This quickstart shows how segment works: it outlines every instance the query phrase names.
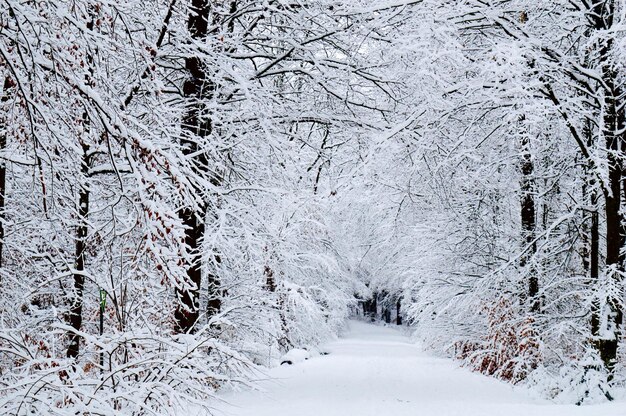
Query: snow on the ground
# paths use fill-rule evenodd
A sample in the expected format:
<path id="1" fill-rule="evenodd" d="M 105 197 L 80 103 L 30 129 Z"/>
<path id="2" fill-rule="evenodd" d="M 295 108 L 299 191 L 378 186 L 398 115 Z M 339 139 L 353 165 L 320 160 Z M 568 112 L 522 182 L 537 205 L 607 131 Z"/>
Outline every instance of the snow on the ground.
<path id="1" fill-rule="evenodd" d="M 299 363 L 308 359 L 311 357 L 311 353 L 309 351 L 302 349 L 293 349 L 281 357 L 280 362 L 282 365 L 283 363 L 294 364 Z"/>
<path id="2" fill-rule="evenodd" d="M 586 406 L 558 405 L 529 397 L 526 391 L 497 380 L 460 368 L 452 361 L 429 356 L 423 352 L 403 334 L 395 328 L 376 326 L 352 320 L 344 337 L 323 347 L 330 355 L 315 356 L 292 366 L 284 365 L 270 370 L 268 380 L 260 382 L 261 391 L 232 392 L 222 396 L 229 404 L 220 405 L 217 414 L 230 416 L 479 416 L 626 416 L 626 402 L 617 402 Z"/>

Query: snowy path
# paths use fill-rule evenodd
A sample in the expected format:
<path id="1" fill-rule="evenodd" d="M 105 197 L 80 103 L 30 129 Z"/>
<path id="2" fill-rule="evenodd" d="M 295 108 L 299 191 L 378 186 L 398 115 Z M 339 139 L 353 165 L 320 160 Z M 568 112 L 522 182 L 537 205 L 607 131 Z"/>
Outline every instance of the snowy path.
<path id="1" fill-rule="evenodd" d="M 231 404 L 221 406 L 219 414 L 228 416 L 439 416 L 626 416 L 626 402 L 583 407 L 558 405 L 529 398 L 524 392 L 505 383 L 459 368 L 449 360 L 434 358 L 425 354 L 405 336 L 395 329 L 376 326 L 352 321 L 348 333 L 342 338 L 326 346 L 327 356 L 317 356 L 299 364 L 274 368 L 269 374 L 272 380 L 261 383 L 264 392 L 242 392 L 229 394 L 224 397 Z"/>

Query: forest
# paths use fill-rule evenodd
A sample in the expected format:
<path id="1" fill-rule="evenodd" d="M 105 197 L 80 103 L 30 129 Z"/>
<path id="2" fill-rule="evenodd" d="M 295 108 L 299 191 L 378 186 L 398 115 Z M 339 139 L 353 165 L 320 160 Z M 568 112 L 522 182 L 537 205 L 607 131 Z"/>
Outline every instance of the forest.
<path id="1" fill-rule="evenodd" d="M 183 409 L 196 408 L 208 415 L 222 390 L 253 387 L 259 371 L 280 365 L 282 356 L 294 349 L 312 350 L 337 336 L 354 316 L 403 329 L 430 354 L 455 360 L 456 365 L 528 389 L 553 402 L 583 405 L 612 402 L 626 392 L 626 0 L 0 0 L 0 415 L 191 415 Z"/>

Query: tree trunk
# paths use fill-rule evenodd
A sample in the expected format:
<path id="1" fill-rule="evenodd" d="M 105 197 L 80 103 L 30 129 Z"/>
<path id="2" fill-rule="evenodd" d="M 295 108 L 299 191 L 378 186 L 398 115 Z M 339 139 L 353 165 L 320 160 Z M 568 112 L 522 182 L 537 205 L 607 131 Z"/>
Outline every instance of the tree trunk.
<path id="1" fill-rule="evenodd" d="M 80 331 L 82 324 L 83 295 L 85 280 L 84 274 L 85 270 L 86 239 L 88 234 L 88 224 L 90 193 L 88 180 L 91 163 L 90 147 L 87 143 L 90 127 L 89 113 L 85 112 L 82 117 L 85 130 L 85 138 L 78 138 L 83 152 L 81 162 L 81 176 L 79 185 L 77 226 L 75 248 L 73 297 L 71 301 L 69 317 L 69 325 L 76 331 Z M 69 335 L 70 340 L 67 352 L 67 357 L 76 358 L 80 351 L 80 336 L 72 331 Z M 84 80 L 87 85 L 93 86 L 93 55 L 88 52 L 86 57 L 88 65 L 88 72 Z M 90 19 L 85 26 L 92 32 L 96 20 L 95 9 L 89 8 Z"/>
<path id="2" fill-rule="evenodd" d="M 623 216 L 621 212 L 622 172 L 623 155 L 625 145 L 624 134 L 625 123 L 623 111 L 618 108 L 621 104 L 616 102 L 621 93 L 615 84 L 616 76 L 615 69 L 605 66 L 603 73 L 608 90 L 605 97 L 604 134 L 608 156 L 608 188 L 605 192 L 606 236 L 606 253 L 607 279 L 621 280 L 620 274 L 623 270 L 623 257 L 620 253 L 624 243 L 623 228 Z M 622 318 L 622 312 L 617 299 L 608 298 L 606 302 L 609 311 L 608 326 L 604 331 L 599 327 L 599 336 L 605 333 L 604 338 L 600 338 L 598 342 L 600 356 L 609 370 L 613 369 L 616 361 Z M 605 334 L 609 329 L 612 334 Z"/>
<path id="3" fill-rule="evenodd" d="M 81 166 L 82 178 L 79 190 L 78 207 L 78 224 L 76 232 L 74 272 L 74 290 L 73 297 L 70 308 L 69 321 L 69 325 L 76 331 L 81 330 L 82 320 L 83 295 L 85 279 L 84 275 L 85 267 L 85 260 L 86 240 L 88 232 L 89 198 L 90 196 L 89 187 L 86 181 L 89 173 L 90 159 L 88 153 L 89 149 L 88 145 L 82 144 L 83 156 Z M 76 358 L 80 350 L 80 336 L 73 332 L 69 332 L 70 340 L 67 352 L 67 357 Z"/>
<path id="4" fill-rule="evenodd" d="M 272 293 L 276 291 L 276 282 L 274 276 L 274 272 L 269 265 L 265 265 L 264 268 L 264 275 L 266 279 L 265 284 L 265 289 Z"/>
<path id="5" fill-rule="evenodd" d="M 593 165 L 589 161 L 585 173 L 588 178 L 588 182 L 583 185 L 583 195 L 588 202 L 591 208 L 589 229 L 585 236 L 585 243 L 586 247 L 582 253 L 587 257 L 583 259 L 584 267 L 593 285 L 597 284 L 599 276 L 599 260 L 600 256 L 599 247 L 600 236 L 599 225 L 599 213 L 598 206 L 599 200 L 596 177 L 593 172 Z M 591 317 L 591 332 L 594 336 L 598 336 L 600 327 L 599 306 L 598 301 L 592 302 Z M 587 146 L 592 149 L 594 142 L 592 124 L 588 119 L 584 132 L 587 139 Z"/>
<path id="6" fill-rule="evenodd" d="M 178 301 L 175 317 L 177 331 L 183 333 L 191 332 L 199 316 L 199 294 L 202 277 L 202 261 L 201 244 L 205 229 L 205 208 L 204 203 L 198 211 L 188 207 L 180 210 L 179 215 L 185 227 L 185 241 L 191 257 L 186 266 L 186 280 L 181 288 L 175 289 Z M 182 127 L 189 133 L 181 139 L 183 153 L 192 158 L 192 164 L 194 172 L 206 172 L 208 163 L 204 152 L 199 152 L 198 140 L 207 137 L 211 132 L 212 128 L 210 119 L 202 117 L 203 104 L 202 100 L 212 93 L 212 83 L 207 79 L 203 64 L 199 57 L 187 57 L 184 65 L 189 75 L 183 86 L 183 94 L 188 103 Z M 208 35 L 208 21 L 210 6 L 208 0 L 191 0 L 190 11 L 188 19 L 188 29 L 193 39 L 202 39 Z"/>
<path id="7" fill-rule="evenodd" d="M 204 140 L 211 135 L 213 128 L 210 112 L 206 107 L 206 102 L 213 99 L 215 95 L 216 85 L 208 73 L 206 66 L 198 56 L 185 58 L 185 67 L 188 73 L 188 77 L 183 86 L 183 93 L 188 103 L 182 127 L 187 132 L 181 140 L 183 154 L 191 158 L 193 172 L 200 176 L 211 176 L 211 183 L 215 186 L 221 186 L 221 180 L 215 174 L 210 173 L 209 161 L 206 153 L 202 147 L 207 145 Z M 192 331 L 199 317 L 199 296 L 202 283 L 202 242 L 204 238 L 208 202 L 204 201 L 197 210 L 188 207 L 180 210 L 179 215 L 185 227 L 185 242 L 189 250 L 191 258 L 186 267 L 186 281 L 182 289 L 176 289 L 178 301 L 175 317 L 177 331 L 183 333 Z M 210 35 L 208 26 L 212 3 L 207 0 L 191 0 L 188 22 L 188 30 L 193 39 L 201 40 Z M 221 283 L 216 273 L 208 273 L 207 278 L 207 289 L 208 293 L 207 318 L 209 319 L 221 310 Z M 219 253 L 214 253 L 214 264 L 221 264 L 221 259 Z M 236 1 L 230 3 L 230 13 L 236 12 Z M 233 30 L 233 20 L 228 25 L 229 31 Z M 213 23 L 217 26 L 218 21 L 215 17 Z"/>
<path id="8" fill-rule="evenodd" d="M 402 325 L 402 318 L 400 313 L 401 311 L 401 299 L 399 296 L 396 303 L 396 325 Z"/>
<path id="9" fill-rule="evenodd" d="M 364 309 L 364 313 L 365 317 L 369 317 L 372 322 L 376 320 L 377 318 L 377 314 L 378 308 L 377 301 L 378 295 L 375 291 L 370 299 L 366 300 L 363 305 Z"/>
<path id="10" fill-rule="evenodd" d="M 522 129 L 521 146 L 522 157 L 521 166 L 521 217 L 522 235 L 524 243 L 524 252 L 520 259 L 520 265 L 522 268 L 526 267 L 536 253 L 537 249 L 537 245 L 535 240 L 536 234 L 536 216 L 535 199 L 536 187 L 534 175 L 534 166 L 530 149 L 530 141 L 525 129 Z M 536 268 L 530 265 L 528 272 L 527 294 L 531 312 L 539 312 L 539 302 L 538 295 L 539 289 L 538 278 Z"/>
<path id="11" fill-rule="evenodd" d="M 0 164 L 0 267 L 4 266 L 3 260 L 4 242 L 5 233 L 4 224 L 6 219 L 5 214 L 6 181 L 6 161 L 1 161 Z M 12 82 L 9 76 L 6 76 L 4 80 L 2 94 L 0 98 L 0 109 L 3 104 L 7 102 L 9 98 L 9 91 L 12 87 Z M 3 125 L 8 121 L 4 119 L 0 119 L 0 145 L 0 151 L 5 150 L 7 145 L 7 137 Z"/>
<path id="12" fill-rule="evenodd" d="M 598 40 L 598 67 L 602 75 L 602 86 L 604 99 L 602 136 L 605 140 L 607 153 L 608 171 L 607 181 L 603 189 L 605 204 L 606 228 L 606 258 L 607 282 L 619 284 L 623 267 L 623 259 L 620 253 L 624 243 L 622 206 L 621 198 L 623 175 L 623 154 L 626 145 L 624 136 L 626 123 L 623 105 L 620 101 L 623 92 L 618 84 L 616 64 L 612 61 L 613 39 Z M 603 362 L 608 370 L 612 372 L 616 361 L 623 313 L 616 299 L 610 297 L 598 300 L 606 307 L 607 320 L 606 327 L 601 329 L 600 324 L 603 320 L 599 314 L 601 309 L 599 304 L 592 318 L 592 330 L 596 341 L 594 343 Z M 591 2 L 588 15 L 592 28 L 599 33 L 613 30 L 616 9 L 615 2 L 611 0 L 596 0 Z"/>
<path id="13" fill-rule="evenodd" d="M 605 193 L 606 205 L 605 209 L 606 217 L 606 253 L 607 279 L 619 279 L 619 273 L 622 269 L 622 262 L 620 251 L 623 244 L 622 233 L 622 217 L 620 213 L 621 199 L 622 168 L 618 159 L 614 154 L 609 153 L 609 192 Z M 606 336 L 598 340 L 598 346 L 600 355 L 607 368 L 612 369 L 616 360 L 619 335 L 619 329 L 621 322 L 621 311 L 617 304 L 615 299 L 605 299 L 610 312 L 608 325 L 613 328 L 613 333 L 607 336 L 606 332 L 598 328 L 597 336 Z M 607 148 L 610 152 L 619 150 L 618 138 L 614 137 L 607 137 Z"/>
<path id="14" fill-rule="evenodd" d="M 385 321 L 385 323 L 390 324 L 391 322 L 391 310 L 387 307 L 386 306 L 383 312 L 383 316 Z"/>

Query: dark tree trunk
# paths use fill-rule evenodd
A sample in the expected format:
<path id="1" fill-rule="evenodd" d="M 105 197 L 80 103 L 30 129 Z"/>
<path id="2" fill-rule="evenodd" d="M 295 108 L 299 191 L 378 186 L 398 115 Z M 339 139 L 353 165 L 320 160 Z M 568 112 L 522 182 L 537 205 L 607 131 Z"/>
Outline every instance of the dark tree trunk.
<path id="1" fill-rule="evenodd" d="M 600 234 L 599 227 L 599 214 L 598 205 L 599 201 L 596 177 L 593 172 L 593 165 L 589 162 L 585 172 L 589 180 L 583 186 L 583 195 L 588 202 L 591 208 L 588 232 L 585 233 L 585 243 L 586 247 L 583 252 L 584 256 L 583 263 L 584 267 L 588 274 L 592 285 L 596 284 L 599 277 L 599 260 L 600 256 L 599 249 Z M 596 337 L 599 333 L 600 326 L 599 307 L 598 301 L 592 302 L 591 319 L 591 333 Z M 594 144 L 593 131 L 591 121 L 587 121 L 584 132 L 587 139 L 587 145 L 590 149 Z"/>
<path id="2" fill-rule="evenodd" d="M 621 146 L 617 137 L 607 137 L 607 148 L 610 152 L 608 157 L 609 163 L 609 191 L 605 192 L 606 236 L 606 263 L 609 274 L 607 279 L 619 279 L 618 275 L 623 266 L 620 252 L 623 245 L 621 205 L 621 193 L 622 171 L 619 160 L 612 152 L 617 152 Z M 621 311 L 615 299 L 606 299 L 612 315 L 609 319 L 614 324 L 615 332 L 608 338 L 598 340 L 599 353 L 607 368 L 612 369 L 616 361 L 619 335 L 619 328 L 621 324 Z M 597 335 L 604 331 L 598 331 Z"/>
<path id="3" fill-rule="evenodd" d="M 264 275 L 266 279 L 265 286 L 266 289 L 271 292 L 275 292 L 276 290 L 276 284 L 274 276 L 274 272 L 267 264 L 264 268 Z"/>
<path id="4" fill-rule="evenodd" d="M 76 331 L 81 330 L 82 322 L 83 295 L 85 282 L 85 269 L 86 241 L 88 233 L 88 224 L 90 193 L 88 180 L 91 163 L 90 147 L 87 143 L 90 127 L 89 113 L 85 112 L 82 117 L 85 130 L 85 138 L 79 138 L 83 154 L 81 160 L 81 175 L 78 192 L 78 214 L 75 247 L 73 297 L 71 301 L 69 317 L 69 325 Z M 79 355 L 81 337 L 73 331 L 69 333 L 70 340 L 67 352 L 67 357 L 75 358 Z M 93 86 L 93 68 L 94 60 L 92 54 L 87 52 L 88 74 L 84 77 L 87 85 Z M 96 19 L 95 9 L 89 8 L 90 20 L 86 23 L 87 30 L 93 31 Z"/>
<path id="5" fill-rule="evenodd" d="M 607 142 L 609 168 L 608 183 L 609 189 L 605 194 L 606 205 L 605 209 L 606 219 L 606 263 L 609 274 L 607 279 L 621 279 L 619 274 L 623 269 L 623 258 L 620 252 L 624 243 L 622 214 L 621 212 L 622 158 L 617 154 L 624 151 L 624 138 L 614 133 L 624 128 L 623 115 L 620 116 L 614 97 L 607 97 L 607 112 L 605 116 L 606 130 L 605 135 Z M 598 344 L 600 355 L 606 366 L 611 370 L 616 362 L 620 331 L 620 327 L 622 323 L 622 312 L 617 299 L 606 299 L 612 316 L 608 319 L 613 321 L 614 332 L 608 339 L 599 339 Z"/>
<path id="6" fill-rule="evenodd" d="M 623 154 L 625 145 L 624 134 L 625 123 L 623 110 L 617 101 L 621 95 L 621 91 L 616 84 L 617 74 L 612 66 L 605 64 L 603 68 L 603 75 L 607 88 L 605 95 L 604 134 L 608 156 L 608 189 L 605 189 L 606 241 L 606 263 L 608 274 L 607 279 L 621 279 L 620 274 L 623 269 L 623 258 L 620 252 L 624 244 L 623 225 L 623 215 L 621 211 L 622 174 Z M 598 346 L 600 355 L 607 368 L 612 371 L 616 361 L 622 318 L 622 312 L 617 299 L 610 298 L 606 300 L 611 314 L 609 318 L 610 324 L 614 329 L 613 334 L 605 339 L 599 339 Z M 609 41 L 601 56 L 607 56 L 613 44 Z"/>
<path id="7" fill-rule="evenodd" d="M 207 290 L 208 296 L 207 311 L 207 315 L 209 318 L 215 315 L 220 312 L 222 303 L 222 297 L 225 295 L 226 291 L 222 289 L 220 280 L 216 273 L 210 272 L 207 277 Z M 214 264 L 218 266 L 221 262 L 220 255 L 214 254 Z"/>
<path id="8" fill-rule="evenodd" d="M 402 317 L 400 313 L 401 311 L 401 299 L 399 296 L 396 303 L 396 325 L 402 325 Z"/>
<path id="9" fill-rule="evenodd" d="M 206 103 L 214 98 L 217 85 L 212 78 L 205 63 L 197 55 L 185 58 L 185 67 L 189 75 L 183 86 L 183 93 L 188 103 L 182 127 L 186 132 L 181 140 L 184 154 L 190 158 L 194 172 L 199 176 L 211 177 L 211 183 L 215 186 L 221 186 L 221 180 L 215 173 L 211 173 L 207 155 L 202 146 L 208 145 L 205 141 L 213 131 L 212 121 Z M 184 333 L 192 331 L 199 317 L 199 296 L 202 284 L 202 243 L 205 232 L 205 223 L 209 208 L 208 201 L 204 201 L 197 209 L 187 208 L 180 210 L 179 215 L 185 227 L 185 242 L 191 254 L 191 259 L 186 268 L 186 283 L 182 289 L 177 289 L 178 304 L 175 313 L 176 328 L 178 332 Z M 213 2 L 206 0 L 191 0 L 188 22 L 188 29 L 192 38 L 201 40 L 210 35 L 208 25 Z M 222 294 L 219 276 L 212 272 L 207 275 L 207 290 L 208 294 L 207 317 L 209 319 L 220 311 Z M 214 264 L 218 265 L 222 262 L 219 253 L 213 253 Z M 230 3 L 230 14 L 236 13 L 236 1 Z M 229 22 L 228 30 L 232 32 L 234 23 L 232 18 Z M 218 17 L 214 17 L 213 22 L 217 28 Z"/>
<path id="10" fill-rule="evenodd" d="M 363 305 L 364 315 L 366 318 L 370 318 L 371 321 L 375 321 L 377 317 L 377 311 L 378 307 L 377 302 L 377 293 L 374 293 L 371 298 L 365 301 L 364 301 Z"/>
<path id="11" fill-rule="evenodd" d="M 198 218 L 192 209 L 185 209 L 180 212 L 181 219 L 186 228 L 185 233 L 185 243 L 192 254 L 192 260 L 187 266 L 186 271 L 187 279 L 185 287 L 176 291 L 178 299 L 178 304 L 175 313 L 175 318 L 178 332 L 185 333 L 190 331 L 196 323 L 199 316 L 199 294 L 202 274 L 200 246 L 204 233 L 204 221 Z"/>
<path id="12" fill-rule="evenodd" d="M 525 246 L 523 255 L 520 258 L 520 265 L 522 268 L 526 267 L 536 253 L 537 249 L 537 245 L 535 240 L 536 232 L 536 216 L 535 199 L 536 187 L 534 175 L 534 165 L 530 149 L 530 141 L 525 129 L 522 129 L 521 148 L 522 155 L 521 170 L 521 215 L 522 235 Z M 539 312 L 539 301 L 538 297 L 539 287 L 538 279 L 536 268 L 531 265 L 528 271 L 527 295 L 531 312 Z"/>
<path id="13" fill-rule="evenodd" d="M 188 77 L 183 86 L 183 93 L 188 103 L 182 127 L 188 132 L 181 140 L 184 154 L 190 157 L 194 172 L 205 175 L 208 168 L 208 161 L 205 152 L 199 152 L 200 148 L 198 141 L 209 136 L 212 130 L 211 120 L 203 114 L 204 106 L 203 100 L 211 99 L 214 91 L 214 84 L 208 79 L 204 65 L 199 57 L 187 57 L 185 61 L 185 67 L 188 73 Z M 201 246 L 205 230 L 206 205 L 202 204 L 198 210 L 187 208 L 181 210 L 179 214 L 185 227 L 185 242 L 191 255 L 191 260 L 186 267 L 186 281 L 183 289 L 177 289 L 178 306 L 174 314 L 178 332 L 184 333 L 191 332 L 199 317 L 199 296 L 202 278 L 202 257 Z M 201 40 L 208 35 L 208 22 L 210 10 L 210 4 L 208 0 L 191 0 L 188 28 L 192 38 Z"/>
<path id="14" fill-rule="evenodd" d="M 88 232 L 89 199 L 90 197 L 89 186 L 86 181 L 89 174 L 90 159 L 88 145 L 82 144 L 83 156 L 81 165 L 82 179 L 79 190 L 78 205 L 78 224 L 76 232 L 74 272 L 74 281 L 73 296 L 70 307 L 69 320 L 69 325 L 78 332 L 81 328 L 82 322 L 83 296 L 85 280 L 84 274 L 85 268 L 85 260 L 86 240 Z M 69 332 L 70 341 L 67 352 L 68 357 L 76 358 L 80 350 L 80 336 L 73 332 Z"/>
<path id="15" fill-rule="evenodd" d="M 0 168 L 0 267 L 4 267 L 3 258 L 5 230 L 4 228 L 5 218 L 6 177 L 6 161 L 1 161 Z M 3 93 L 0 99 L 0 106 L 9 100 L 9 90 L 12 88 L 13 84 L 10 78 L 6 75 L 3 85 Z M 5 150 L 7 145 L 7 140 L 6 133 L 0 133 L 0 151 Z M 0 117 L 0 132 L 4 131 L 3 124 L 8 121 Z"/>
<path id="16" fill-rule="evenodd" d="M 608 172 L 607 182 L 603 188 L 605 203 L 606 231 L 606 257 L 607 279 L 621 279 L 620 274 L 623 270 L 623 259 L 620 253 L 624 243 L 623 218 L 621 211 L 621 197 L 623 177 L 623 154 L 626 145 L 624 134 L 626 123 L 623 105 L 622 89 L 617 82 L 617 68 L 612 60 L 613 40 L 599 38 L 597 46 L 597 63 L 602 75 L 601 87 L 604 95 L 603 124 L 602 136 L 606 141 Z M 599 305 L 595 305 L 591 324 L 597 350 L 607 369 L 612 373 L 617 357 L 617 349 L 622 325 L 623 313 L 616 299 L 609 297 L 598 301 L 605 303 L 609 310 L 608 325 L 613 330 L 610 335 L 606 336 L 606 328 L 600 328 L 601 317 L 598 317 Z M 591 27 L 599 33 L 613 30 L 616 7 L 614 0 L 594 0 L 590 3 L 588 16 Z M 594 267 L 590 265 L 593 274 L 598 274 L 593 271 Z"/>
<path id="17" fill-rule="evenodd" d="M 390 324 L 391 322 L 391 311 L 390 309 L 386 307 L 383 312 L 383 316 L 385 321 L 385 323 Z"/>

